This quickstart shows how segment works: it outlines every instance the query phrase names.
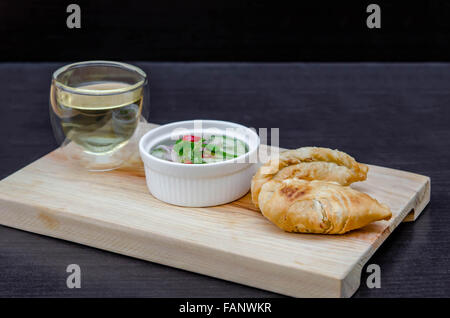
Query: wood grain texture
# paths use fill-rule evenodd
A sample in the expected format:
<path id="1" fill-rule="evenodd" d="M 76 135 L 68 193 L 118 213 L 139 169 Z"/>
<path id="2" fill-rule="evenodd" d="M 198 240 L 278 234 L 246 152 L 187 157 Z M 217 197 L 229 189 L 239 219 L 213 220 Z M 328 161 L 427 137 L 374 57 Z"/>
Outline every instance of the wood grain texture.
<path id="1" fill-rule="evenodd" d="M 67 161 L 59 148 L 0 182 L 0 224 L 67 240 L 134 257 L 296 297 L 350 297 L 359 286 L 362 267 L 368 259 L 409 212 L 415 210 L 419 213 L 428 202 L 430 182 L 428 177 L 406 172 L 374 166 L 370 167 L 367 181 L 355 184 L 354 188 L 367 193 L 389 206 L 394 214 L 391 220 L 376 222 L 345 235 L 318 235 L 285 233 L 266 220 L 252 204 L 249 194 L 237 201 L 225 205 L 208 208 L 184 208 L 166 204 L 156 199 L 148 193 L 141 165 L 138 159 L 123 168 L 116 171 L 101 173 L 88 172 Z"/>
<path id="2" fill-rule="evenodd" d="M 442 63 L 354 63 L 270 63 L 163 63 L 133 62 L 150 74 L 151 105 L 150 120 L 161 124 L 179 120 L 198 118 L 230 120 L 252 127 L 280 127 L 280 146 L 287 148 L 312 145 L 337 148 L 352 154 L 360 161 L 430 176 L 433 181 L 431 200 L 424 213 L 414 222 L 400 224 L 367 262 L 362 271 L 360 287 L 353 297 L 450 297 L 449 257 L 450 243 L 450 194 L 450 174 L 448 159 L 450 155 L 449 102 L 450 64 Z M 0 225 L 0 297 L 281 297 L 274 293 L 125 256 Z M 4 178 L 55 149 L 48 113 L 49 80 L 53 71 L 65 63 L 0 63 L 0 102 L 2 106 L 0 132 L 0 178 Z M 65 284 L 67 264 L 77 263 L 82 267 L 83 280 L 81 289 L 68 289 Z M 369 274 L 365 271 L 368 264 L 379 264 L 382 272 L 382 288 L 368 288 L 365 281 Z"/>

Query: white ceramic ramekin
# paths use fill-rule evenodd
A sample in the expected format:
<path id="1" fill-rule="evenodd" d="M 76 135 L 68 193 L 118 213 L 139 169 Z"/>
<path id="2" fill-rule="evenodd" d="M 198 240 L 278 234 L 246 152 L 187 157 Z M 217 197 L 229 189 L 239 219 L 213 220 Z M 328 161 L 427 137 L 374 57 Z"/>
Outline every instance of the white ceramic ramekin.
<path id="1" fill-rule="evenodd" d="M 249 190 L 252 177 L 256 171 L 257 153 L 260 141 L 258 135 L 252 130 L 244 126 L 226 121 L 206 120 L 192 120 L 172 123 L 151 130 L 142 137 L 139 144 L 140 155 L 144 163 L 147 185 L 151 194 L 160 200 L 168 203 L 181 206 L 200 207 L 219 205 L 233 201 L 245 195 Z M 227 135 L 241 139 L 248 144 L 249 150 L 246 154 L 231 160 L 207 164 L 187 164 L 171 162 L 154 157 L 148 151 L 164 140 L 173 136 L 174 132 L 181 129 L 185 130 L 185 134 L 208 132 L 215 128 L 219 131 L 226 131 Z"/>

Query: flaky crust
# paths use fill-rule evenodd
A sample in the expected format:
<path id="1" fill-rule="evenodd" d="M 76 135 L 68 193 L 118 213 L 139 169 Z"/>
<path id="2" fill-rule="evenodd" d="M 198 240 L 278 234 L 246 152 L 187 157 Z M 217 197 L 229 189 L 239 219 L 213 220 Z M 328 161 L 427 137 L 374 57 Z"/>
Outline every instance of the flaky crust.
<path id="1" fill-rule="evenodd" d="M 307 181 L 294 178 L 281 181 L 271 180 L 263 185 L 259 197 L 259 205 L 263 215 L 280 228 L 288 232 L 316 233 L 327 234 L 342 234 L 354 229 L 362 227 L 372 222 L 380 220 L 388 220 L 392 215 L 390 209 L 368 195 L 346 186 L 342 186 L 334 182 L 314 181 Z"/>
<path id="2" fill-rule="evenodd" d="M 289 178 L 297 178 L 307 180 L 319 180 L 336 182 L 342 185 L 349 185 L 354 182 L 358 181 L 362 181 L 367 178 L 368 166 L 357 162 L 354 158 L 343 152 L 327 148 L 315 147 L 304 147 L 294 150 L 290 150 L 280 153 L 278 158 L 273 159 L 259 168 L 252 180 L 251 189 L 252 201 L 258 208 L 258 197 L 262 186 L 270 180 L 283 180 Z"/>

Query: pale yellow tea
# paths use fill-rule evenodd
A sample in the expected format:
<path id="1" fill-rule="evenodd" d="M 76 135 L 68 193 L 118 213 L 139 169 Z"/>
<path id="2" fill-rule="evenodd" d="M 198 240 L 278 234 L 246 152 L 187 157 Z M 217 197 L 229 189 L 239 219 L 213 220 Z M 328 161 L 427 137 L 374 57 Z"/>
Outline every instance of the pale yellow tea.
<path id="1" fill-rule="evenodd" d="M 116 150 L 126 144 L 133 135 L 138 124 L 143 102 L 142 86 L 128 92 L 130 84 L 118 82 L 93 82 L 95 83 L 84 84 L 75 88 L 77 93 L 52 85 L 51 102 L 52 120 L 57 121 L 55 127 L 61 127 L 67 143 L 71 141 L 81 146 L 85 152 L 96 154 L 105 154 Z"/>

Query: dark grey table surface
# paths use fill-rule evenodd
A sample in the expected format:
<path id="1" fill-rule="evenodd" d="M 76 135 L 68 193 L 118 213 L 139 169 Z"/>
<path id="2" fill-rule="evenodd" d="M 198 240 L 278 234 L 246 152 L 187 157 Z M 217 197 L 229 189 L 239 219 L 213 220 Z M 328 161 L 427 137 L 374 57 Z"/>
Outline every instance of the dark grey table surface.
<path id="1" fill-rule="evenodd" d="M 162 124 L 178 120 L 201 118 L 228 120 L 254 127 L 280 127 L 280 146 L 288 148 L 310 145 L 338 148 L 355 156 L 359 161 L 413 172 L 430 176 L 432 181 L 431 203 L 416 222 L 401 224 L 367 263 L 381 265 L 381 289 L 370 289 L 364 284 L 368 275 L 364 267 L 360 287 L 354 297 L 383 297 L 450 296 L 450 64 L 313 64 L 291 63 L 287 64 L 209 63 L 136 63 L 149 74 L 151 95 L 150 122 Z M 272 293 L 68 242 L 0 226 L 0 296 L 101 297 L 278 297 Z M 52 134 L 48 113 L 48 99 L 51 74 L 61 63 L 23 64 L 0 64 L 0 178 L 5 177 L 51 151 L 57 146 Z M 66 288 L 66 265 L 79 263 L 82 273 L 82 289 Z"/>

